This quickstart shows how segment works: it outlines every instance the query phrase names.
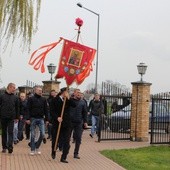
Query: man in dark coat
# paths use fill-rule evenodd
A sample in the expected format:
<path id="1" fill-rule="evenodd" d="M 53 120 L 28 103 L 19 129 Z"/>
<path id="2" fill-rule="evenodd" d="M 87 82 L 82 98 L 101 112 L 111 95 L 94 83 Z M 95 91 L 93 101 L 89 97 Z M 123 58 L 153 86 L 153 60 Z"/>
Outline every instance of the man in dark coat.
<path id="1" fill-rule="evenodd" d="M 69 107 L 71 104 L 74 108 L 75 106 L 74 102 L 71 101 L 73 100 L 69 100 L 69 96 L 68 93 L 67 88 L 62 88 L 59 93 L 56 97 L 52 99 L 51 106 L 51 113 L 52 131 L 52 150 L 51 155 L 54 160 L 56 156 L 56 151 L 55 144 L 56 146 L 58 145 L 58 141 L 62 138 L 62 153 L 60 161 L 64 163 L 68 163 L 67 158 L 68 152 L 69 154 L 70 142 L 71 123 L 70 120 Z M 59 135 L 59 138 L 57 142 L 56 144 L 56 138 L 58 131 L 59 125 L 61 122 L 61 127 Z M 62 110 L 64 102 L 65 99 L 65 104 L 63 112 L 63 118 L 61 115 Z"/>
<path id="2" fill-rule="evenodd" d="M 47 126 L 48 135 L 47 139 L 51 139 L 51 130 L 52 126 L 51 121 L 51 115 L 50 117 L 51 113 L 50 115 L 51 109 L 51 105 L 52 99 L 56 97 L 57 94 L 55 90 L 51 90 L 49 96 L 47 100 L 48 104 L 48 108 L 49 112 L 48 111 L 49 117 L 48 115 L 49 119 L 49 124 Z"/>
<path id="3" fill-rule="evenodd" d="M 98 135 L 99 125 L 99 117 L 103 112 L 104 114 L 104 108 L 103 103 L 100 99 L 100 95 L 97 93 L 96 93 L 93 100 L 92 99 L 89 105 L 88 110 L 92 116 L 92 124 L 90 136 L 90 137 L 94 138 L 93 137 L 96 132 Z"/>
<path id="4" fill-rule="evenodd" d="M 0 115 L 2 130 L 2 152 L 5 153 L 7 148 L 8 150 L 8 152 L 11 153 L 13 152 L 13 135 L 14 121 L 17 122 L 19 118 L 19 101 L 18 97 L 14 94 L 16 89 L 16 85 L 13 83 L 9 83 L 5 92 L 5 93 L 0 96 Z"/>
<path id="5" fill-rule="evenodd" d="M 71 126 L 71 127 L 74 132 L 75 143 L 74 156 L 75 159 L 80 159 L 79 152 L 79 150 L 81 142 L 82 135 L 83 129 L 83 124 L 85 129 L 86 127 L 87 129 L 87 108 L 86 104 L 84 100 L 82 100 L 82 94 L 79 89 L 76 89 L 74 93 L 74 97 L 72 99 L 76 105 L 76 107 L 70 107 Z"/>
<path id="6" fill-rule="evenodd" d="M 21 92 L 19 96 L 20 96 L 20 101 L 19 99 L 20 103 L 20 116 L 18 126 L 18 138 L 21 142 L 22 141 L 24 137 L 23 132 L 24 128 L 25 120 L 27 120 L 28 114 L 27 102 L 26 98 L 26 94 L 23 92 Z"/>
<path id="7" fill-rule="evenodd" d="M 41 154 L 41 152 L 39 149 L 41 143 L 45 136 L 45 130 L 44 117 L 48 125 L 48 111 L 47 102 L 46 98 L 42 97 L 42 88 L 38 86 L 36 86 L 34 90 L 35 90 L 35 95 L 29 98 L 27 103 L 29 115 L 29 120 L 27 120 L 27 122 L 28 124 L 30 120 L 31 126 L 30 125 L 31 135 L 31 151 L 30 155 Z M 40 133 L 40 137 L 39 135 L 38 141 L 35 141 L 35 130 L 37 125 L 38 126 Z"/>

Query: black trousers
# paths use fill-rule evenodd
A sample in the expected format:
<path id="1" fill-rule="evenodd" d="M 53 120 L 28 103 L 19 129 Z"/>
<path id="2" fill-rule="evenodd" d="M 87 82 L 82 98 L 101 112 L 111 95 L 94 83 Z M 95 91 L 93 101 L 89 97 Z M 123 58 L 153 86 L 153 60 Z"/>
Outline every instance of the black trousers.
<path id="1" fill-rule="evenodd" d="M 52 125 L 50 124 L 47 125 L 48 137 L 51 138 L 51 131 Z"/>
<path id="2" fill-rule="evenodd" d="M 13 147 L 13 132 L 14 124 L 14 120 L 12 119 L 4 118 L 6 119 L 1 119 L 2 135 L 2 148 L 4 149 L 8 149 L 8 148 L 12 149 Z"/>
<path id="3" fill-rule="evenodd" d="M 18 126 L 18 138 L 20 141 L 23 140 L 24 137 L 23 133 L 25 121 L 24 119 L 20 120 L 19 119 Z"/>
<path id="4" fill-rule="evenodd" d="M 79 154 L 79 150 L 81 142 L 82 135 L 83 129 L 82 127 L 83 123 L 72 122 L 71 125 L 71 131 L 75 132 L 74 133 L 75 144 L 74 155 L 78 155 Z"/>
<path id="5" fill-rule="evenodd" d="M 68 125 L 68 127 L 63 127 L 61 126 L 59 137 L 58 141 L 57 146 L 62 146 L 62 152 L 61 159 L 66 159 L 69 152 L 70 146 L 70 137 L 71 129 Z M 58 123 L 53 123 L 52 128 L 52 153 L 54 150 L 56 139 L 57 134 L 58 130 Z"/>
<path id="6" fill-rule="evenodd" d="M 25 130 L 26 138 L 29 139 L 30 139 L 30 124 L 27 124 L 26 122 L 25 126 Z"/>

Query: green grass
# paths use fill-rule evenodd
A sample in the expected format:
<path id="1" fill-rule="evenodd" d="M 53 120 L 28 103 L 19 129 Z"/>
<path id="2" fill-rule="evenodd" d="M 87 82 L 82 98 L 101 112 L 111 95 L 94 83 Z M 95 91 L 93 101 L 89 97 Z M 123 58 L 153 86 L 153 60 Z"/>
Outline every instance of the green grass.
<path id="1" fill-rule="evenodd" d="M 146 147 L 134 149 L 130 149 L 112 150 L 104 150 L 100 152 L 105 156 L 109 158 L 120 165 L 128 170 L 170 170 L 170 146 L 148 146 L 150 147 Z"/>

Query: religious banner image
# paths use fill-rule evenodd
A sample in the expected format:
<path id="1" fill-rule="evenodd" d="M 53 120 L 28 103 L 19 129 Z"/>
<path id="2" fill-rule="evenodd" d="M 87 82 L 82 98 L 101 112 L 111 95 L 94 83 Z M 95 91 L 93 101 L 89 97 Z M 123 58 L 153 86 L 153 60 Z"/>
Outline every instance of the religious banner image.
<path id="1" fill-rule="evenodd" d="M 82 45 L 78 43 L 73 42 L 69 40 L 64 39 L 63 49 L 61 53 L 60 59 L 58 72 L 56 76 L 56 78 L 60 78 L 65 77 L 66 81 L 67 84 L 69 85 L 73 83 L 75 81 L 78 85 L 80 82 L 79 80 L 81 79 L 81 83 L 86 77 L 85 75 L 89 75 L 88 74 L 81 74 L 84 73 L 88 71 L 86 70 L 91 70 L 92 66 L 92 61 L 93 61 L 96 50 L 92 48 Z M 83 75 L 83 76 L 83 80 L 81 76 L 82 75 Z"/>

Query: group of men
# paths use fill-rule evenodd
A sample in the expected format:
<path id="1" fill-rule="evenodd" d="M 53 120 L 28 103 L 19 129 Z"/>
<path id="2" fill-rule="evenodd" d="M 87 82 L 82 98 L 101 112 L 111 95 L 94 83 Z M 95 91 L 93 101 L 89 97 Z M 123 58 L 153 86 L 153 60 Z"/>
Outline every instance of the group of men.
<path id="1" fill-rule="evenodd" d="M 34 95 L 28 98 L 26 104 L 27 112 L 28 112 L 24 118 L 26 124 L 30 124 L 31 137 L 30 144 L 31 150 L 30 155 L 41 154 L 40 147 L 42 141 L 45 136 L 45 125 L 51 125 L 51 132 L 50 132 L 52 144 L 51 147 L 51 156 L 54 160 L 56 157 L 56 151 L 58 146 L 61 145 L 62 154 L 60 160 L 63 163 L 68 163 L 67 156 L 69 152 L 70 146 L 70 139 L 73 132 L 74 132 L 75 144 L 74 153 L 73 157 L 76 159 L 80 159 L 79 150 L 81 142 L 83 127 L 87 128 L 87 115 L 88 111 L 87 104 L 82 98 L 82 94 L 79 89 L 75 89 L 74 94 L 69 96 L 68 88 L 62 88 L 58 94 L 53 96 L 49 101 L 44 97 L 42 95 L 42 88 L 37 85 L 34 89 Z M 13 140 L 14 138 L 13 133 L 14 127 L 14 123 L 21 119 L 21 114 L 19 98 L 15 95 L 16 85 L 13 83 L 9 83 L 5 92 L 5 93 L 0 95 L 0 116 L 2 131 L 2 152 L 6 153 L 8 149 L 8 153 L 13 153 Z M 35 130 L 38 126 L 39 132 L 39 136 L 36 141 L 36 132 Z M 22 131 L 19 136 L 22 138 Z"/>

